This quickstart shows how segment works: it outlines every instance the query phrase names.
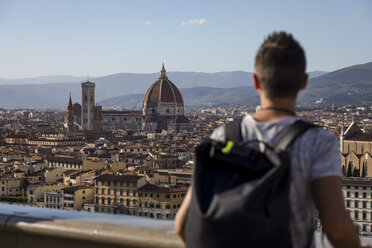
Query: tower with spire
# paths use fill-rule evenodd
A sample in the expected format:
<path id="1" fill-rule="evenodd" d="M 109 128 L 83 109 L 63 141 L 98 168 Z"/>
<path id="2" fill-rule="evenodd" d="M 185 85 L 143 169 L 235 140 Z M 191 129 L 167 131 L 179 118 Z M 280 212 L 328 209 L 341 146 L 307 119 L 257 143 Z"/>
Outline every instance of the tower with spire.
<path id="1" fill-rule="evenodd" d="M 72 105 L 71 93 L 70 93 L 68 106 L 67 108 L 66 117 L 65 119 L 67 128 L 67 132 L 73 132 L 75 131 L 74 120 L 73 103 Z"/>

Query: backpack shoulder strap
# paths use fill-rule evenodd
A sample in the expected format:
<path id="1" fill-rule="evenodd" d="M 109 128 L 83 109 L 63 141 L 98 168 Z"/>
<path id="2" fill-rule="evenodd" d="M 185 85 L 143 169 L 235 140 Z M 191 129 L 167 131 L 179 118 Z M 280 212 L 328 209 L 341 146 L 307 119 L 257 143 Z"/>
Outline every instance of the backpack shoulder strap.
<path id="1" fill-rule="evenodd" d="M 292 124 L 288 126 L 282 131 L 279 134 L 275 139 L 272 146 L 276 150 L 284 150 L 288 149 L 299 136 L 300 136 L 310 128 L 317 127 L 316 125 L 300 120 L 298 120 Z"/>
<path id="2" fill-rule="evenodd" d="M 241 125 L 242 119 L 243 118 L 238 118 L 240 119 L 235 119 L 234 121 L 230 123 L 225 126 L 225 140 L 228 141 L 232 141 L 236 143 L 242 141 Z"/>

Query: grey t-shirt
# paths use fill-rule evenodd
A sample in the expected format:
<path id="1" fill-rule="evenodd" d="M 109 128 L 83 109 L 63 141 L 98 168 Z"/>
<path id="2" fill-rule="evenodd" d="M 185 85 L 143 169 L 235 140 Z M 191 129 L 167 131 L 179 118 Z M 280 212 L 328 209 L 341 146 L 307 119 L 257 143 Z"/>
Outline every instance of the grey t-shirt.
<path id="1" fill-rule="evenodd" d="M 292 146 L 290 153 L 291 155 L 291 174 L 290 197 L 291 212 L 290 227 L 292 242 L 293 247 L 306 247 L 308 241 L 309 231 L 312 228 L 314 207 L 313 201 L 311 196 L 310 181 L 323 177 L 332 176 L 342 176 L 340 153 L 336 136 L 322 128 L 317 128 L 312 128 L 299 137 Z M 265 122 L 261 122 L 254 120 L 249 114 L 243 118 L 241 127 L 242 135 L 244 141 L 257 139 L 263 141 L 268 144 L 271 144 L 278 133 L 285 127 L 295 122 L 298 118 L 290 116 L 277 119 L 273 121 Z M 225 134 L 224 127 L 222 126 L 212 132 L 211 138 L 220 141 L 225 141 Z M 257 149 L 265 149 L 257 145 Z"/>

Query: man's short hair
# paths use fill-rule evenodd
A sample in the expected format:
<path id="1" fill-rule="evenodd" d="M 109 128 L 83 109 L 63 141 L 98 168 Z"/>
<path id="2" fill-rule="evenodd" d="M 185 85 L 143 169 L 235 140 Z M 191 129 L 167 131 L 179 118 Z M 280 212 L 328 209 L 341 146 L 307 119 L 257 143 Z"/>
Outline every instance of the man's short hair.
<path id="1" fill-rule="evenodd" d="M 305 54 L 303 49 L 297 41 L 291 35 L 284 32 L 274 32 L 263 43 L 257 53 L 255 60 L 255 70 L 265 95 L 269 98 L 279 98 L 288 97 L 292 98 L 296 96 L 305 78 L 305 66 L 306 68 Z"/>

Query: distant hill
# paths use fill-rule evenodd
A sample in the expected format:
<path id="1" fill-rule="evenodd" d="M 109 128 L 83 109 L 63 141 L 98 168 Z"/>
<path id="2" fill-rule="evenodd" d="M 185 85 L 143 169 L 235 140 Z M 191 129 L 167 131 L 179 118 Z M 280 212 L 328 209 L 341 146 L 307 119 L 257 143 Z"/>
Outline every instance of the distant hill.
<path id="1" fill-rule="evenodd" d="M 311 71 L 313 72 L 308 72 L 309 78 L 313 78 L 324 75 L 325 74 L 329 73 L 330 72 L 322 71 Z"/>
<path id="2" fill-rule="evenodd" d="M 260 102 L 257 94 L 253 87 L 244 86 L 246 87 L 237 87 L 225 89 L 221 88 L 205 87 L 183 88 L 180 89 L 181 94 L 182 94 L 185 106 L 191 107 L 194 106 L 202 106 L 223 104 L 227 105 L 232 104 L 239 104 L 256 105 Z M 105 107 L 141 108 L 144 94 L 131 94 L 112 98 L 105 100 L 99 102 L 99 104 Z"/>
<path id="3" fill-rule="evenodd" d="M 0 85 L 11 85 L 30 84 L 43 84 L 60 83 L 64 83 L 79 82 L 86 79 L 86 77 L 80 77 L 61 75 L 57 75 L 55 76 L 43 76 L 30 78 L 14 79 L 10 79 L 0 78 Z"/>
<path id="4" fill-rule="evenodd" d="M 253 105 L 258 104 L 258 98 L 252 86 L 252 73 L 240 71 L 230 72 L 204 73 L 198 72 L 167 72 L 169 79 L 177 85 L 183 95 L 185 105 L 191 106 L 217 104 L 235 104 L 239 103 Z M 73 102 L 81 102 L 81 89 L 80 82 L 86 78 L 67 76 L 52 76 L 27 79 L 18 79 L 14 81 L 6 79 L 0 79 L 0 107 L 11 108 L 47 108 L 66 107 L 69 93 L 71 92 Z M 300 94 L 299 100 L 302 105 L 313 105 L 317 99 L 323 98 L 322 104 L 330 105 L 333 103 L 337 105 L 371 103 L 370 99 L 372 83 L 372 63 L 349 67 L 329 73 L 318 71 L 309 73 L 311 79 L 306 90 Z M 120 73 L 91 79 L 96 83 L 96 101 L 106 107 L 115 106 L 128 107 L 141 106 L 144 94 L 148 88 L 158 77 L 160 73 Z M 44 83 L 55 79 L 59 83 Z M 61 82 L 69 79 L 73 82 Z M 26 85 L 18 83 L 28 82 Z"/>
<path id="5" fill-rule="evenodd" d="M 311 88 L 321 87 L 334 85 L 343 86 L 350 83 L 357 83 L 372 82 L 372 62 L 369 63 L 357 65 L 352 66 L 337 70 L 311 79 L 308 87 Z"/>

